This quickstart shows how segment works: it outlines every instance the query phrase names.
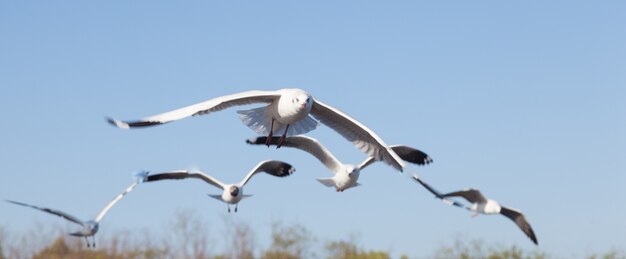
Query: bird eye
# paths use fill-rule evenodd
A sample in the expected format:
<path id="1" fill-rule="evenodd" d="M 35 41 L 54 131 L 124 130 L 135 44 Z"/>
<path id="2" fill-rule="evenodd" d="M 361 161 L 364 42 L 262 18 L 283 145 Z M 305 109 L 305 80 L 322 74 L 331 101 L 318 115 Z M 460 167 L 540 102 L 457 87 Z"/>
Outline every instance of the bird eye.
<path id="1" fill-rule="evenodd" d="M 299 98 L 296 98 L 295 101 L 298 102 L 299 102 Z"/>

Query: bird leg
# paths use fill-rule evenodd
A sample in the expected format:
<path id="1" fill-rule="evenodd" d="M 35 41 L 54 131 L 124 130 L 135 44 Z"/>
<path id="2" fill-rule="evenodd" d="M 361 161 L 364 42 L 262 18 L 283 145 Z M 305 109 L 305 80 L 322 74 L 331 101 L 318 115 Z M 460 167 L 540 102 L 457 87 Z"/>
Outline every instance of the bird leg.
<path id="1" fill-rule="evenodd" d="M 271 124 L 268 136 L 267 135 L 266 144 L 268 148 L 270 146 L 273 135 L 273 128 L 274 122 L 274 118 L 272 118 L 271 123 Z"/>
<path id="2" fill-rule="evenodd" d="M 228 211 L 229 214 L 231 212 L 230 207 L 231 206 L 227 205 Z"/>
<path id="3" fill-rule="evenodd" d="M 286 137 L 286 135 L 288 131 L 290 124 L 287 124 L 286 128 L 284 132 L 280 138 L 279 139 L 277 143 L 277 149 L 281 147 Z"/>
<path id="4" fill-rule="evenodd" d="M 87 237 L 85 235 L 84 239 L 85 237 L 86 244 L 88 248 L 90 247 L 90 243 Z"/>
<path id="5" fill-rule="evenodd" d="M 92 236 L 92 241 L 93 239 L 92 246 L 94 249 L 96 247 L 96 243 L 95 236 L 96 235 Z"/>
<path id="6" fill-rule="evenodd" d="M 238 208 L 238 202 L 235 206 L 235 207 L 234 211 L 237 212 Z"/>

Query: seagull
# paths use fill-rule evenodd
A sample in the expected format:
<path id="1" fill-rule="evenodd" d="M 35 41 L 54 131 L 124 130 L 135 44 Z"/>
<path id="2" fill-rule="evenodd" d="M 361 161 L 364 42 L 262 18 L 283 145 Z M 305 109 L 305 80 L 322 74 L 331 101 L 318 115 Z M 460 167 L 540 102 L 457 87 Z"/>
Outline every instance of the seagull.
<path id="1" fill-rule="evenodd" d="M 223 190 L 221 195 L 208 195 L 211 197 L 224 202 L 227 204 L 228 212 L 230 212 L 230 204 L 235 204 L 235 208 L 234 211 L 237 212 L 237 205 L 242 199 L 252 196 L 243 194 L 243 188 L 253 175 L 262 172 L 279 177 L 283 177 L 291 175 L 295 171 L 294 167 L 287 163 L 275 160 L 266 160 L 257 164 L 240 183 L 229 184 L 225 184 L 214 178 L 200 171 L 180 170 L 175 170 L 147 176 L 145 181 L 150 182 L 162 180 L 177 180 L 189 178 L 195 178 L 200 179 L 210 184 Z"/>
<path id="2" fill-rule="evenodd" d="M 119 194 L 102 209 L 95 219 L 86 221 L 82 221 L 76 217 L 62 211 L 43 207 L 40 207 L 32 205 L 11 200 L 4 200 L 7 202 L 36 209 L 55 215 L 59 216 L 65 219 L 82 226 L 81 230 L 74 232 L 68 234 L 70 235 L 80 237 L 84 237 L 87 245 L 95 248 L 96 244 L 95 239 L 95 235 L 98 231 L 100 222 L 108 211 L 120 200 L 127 194 L 131 192 L 137 185 L 143 181 L 148 172 L 146 170 L 138 173 L 134 174 L 136 181 Z M 92 237 L 93 242 L 91 244 L 88 237 Z"/>
<path id="3" fill-rule="evenodd" d="M 257 133 L 270 137 L 274 136 L 274 132 L 283 132 L 277 145 L 279 149 L 287 136 L 304 134 L 318 127 L 318 120 L 328 126 L 353 143 L 357 148 L 378 160 L 382 160 L 401 172 L 405 164 L 383 141 L 379 136 L 366 126 L 341 111 L 314 98 L 306 91 L 299 89 L 282 89 L 273 91 L 252 90 L 219 97 L 178 109 L 132 121 L 122 121 L 111 118 L 107 118 L 108 123 L 122 129 L 160 125 L 192 116 L 204 115 L 238 105 L 244 105 L 256 103 L 264 103 L 269 105 L 253 109 L 238 111 L 240 119 L 244 124 Z M 269 147 L 269 142 L 265 144 Z"/>
<path id="4" fill-rule="evenodd" d="M 421 180 L 418 176 L 414 175 L 413 179 L 420 183 L 424 187 L 438 198 L 448 204 L 463 208 L 473 212 L 472 217 L 476 217 L 479 213 L 488 215 L 491 214 L 501 214 L 514 221 L 517 225 L 532 241 L 536 245 L 538 245 L 538 241 L 532 228 L 521 211 L 500 205 L 497 201 L 484 197 L 480 191 L 476 189 L 466 189 L 459 191 L 443 194 L 440 193 L 426 183 Z M 468 207 L 456 201 L 448 199 L 448 197 L 462 197 L 472 204 Z"/>
<path id="5" fill-rule="evenodd" d="M 319 182 L 328 187 L 334 187 L 338 193 L 350 188 L 355 187 L 360 185 L 357 181 L 360 175 L 360 171 L 372 163 L 376 161 L 373 157 L 369 157 L 359 165 L 348 164 L 344 164 L 337 159 L 332 153 L 317 140 L 307 136 L 300 135 L 288 137 L 283 140 L 283 146 L 295 148 L 302 150 L 309 153 L 314 156 L 319 160 L 330 170 L 335 174 L 332 178 L 327 178 L 317 179 Z M 389 147 L 400 157 L 406 161 L 420 165 L 430 164 L 433 160 L 428 155 L 421 151 L 404 145 L 394 145 Z M 269 142 L 272 145 L 277 145 L 280 140 L 278 137 L 269 138 L 261 136 L 246 140 L 247 144 L 262 145 Z"/>

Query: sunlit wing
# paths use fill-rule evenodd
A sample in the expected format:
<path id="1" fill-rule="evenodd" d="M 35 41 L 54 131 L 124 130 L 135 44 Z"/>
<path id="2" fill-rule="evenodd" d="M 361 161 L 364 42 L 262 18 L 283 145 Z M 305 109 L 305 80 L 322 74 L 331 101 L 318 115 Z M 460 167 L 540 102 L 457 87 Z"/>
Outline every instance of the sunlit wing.
<path id="1" fill-rule="evenodd" d="M 377 160 L 381 160 L 397 169 L 397 170 L 402 171 L 405 165 L 401 158 L 389 147 L 385 144 L 379 136 L 367 127 L 351 117 L 339 110 L 323 103 L 315 99 L 310 113 L 318 120 L 334 130 L 351 142 L 359 149 Z"/>
<path id="2" fill-rule="evenodd" d="M 187 117 L 207 114 L 213 112 L 222 110 L 233 106 L 250 104 L 255 103 L 270 103 L 280 97 L 279 91 L 263 91 L 253 90 L 219 97 L 199 103 L 167 112 L 143 118 L 138 120 L 128 121 L 122 121 L 110 118 L 106 118 L 108 122 L 116 127 L 128 129 L 128 128 L 152 126 L 166 123 L 182 119 Z"/>
<path id="3" fill-rule="evenodd" d="M 147 176 L 146 181 L 147 182 L 157 181 L 162 180 L 179 180 L 183 179 L 192 178 L 200 179 L 214 186 L 223 190 L 225 185 L 225 184 L 214 178 L 208 175 L 201 172 L 191 172 L 187 170 L 174 170 L 176 171 L 171 171 Z"/>
<path id="4" fill-rule="evenodd" d="M 140 182 L 134 182 L 134 183 L 127 187 L 123 192 L 119 194 L 111 201 L 105 206 L 97 216 L 94 221 L 98 223 L 102 220 L 102 219 L 111 208 L 120 200 L 127 194 L 131 192 L 139 183 Z"/>
<path id="5" fill-rule="evenodd" d="M 330 171 L 337 172 L 341 168 L 342 164 L 333 154 L 318 141 L 312 138 L 305 136 L 302 135 L 298 136 L 286 137 L 282 145 L 284 147 L 290 147 L 299 149 L 308 153 L 315 157 L 327 167 Z M 267 137 L 261 136 L 256 138 L 248 139 L 247 143 L 251 144 L 260 145 L 265 145 Z M 278 143 L 279 137 L 273 137 L 270 141 L 270 145 L 275 145 Z"/>

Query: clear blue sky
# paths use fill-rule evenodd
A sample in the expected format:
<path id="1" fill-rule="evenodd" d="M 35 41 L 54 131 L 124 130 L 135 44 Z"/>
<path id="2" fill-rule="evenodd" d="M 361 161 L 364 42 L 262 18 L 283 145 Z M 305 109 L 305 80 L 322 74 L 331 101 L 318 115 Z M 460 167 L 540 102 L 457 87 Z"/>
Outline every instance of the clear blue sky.
<path id="1" fill-rule="evenodd" d="M 281 180 L 261 175 L 252 180 L 245 191 L 256 195 L 240 203 L 240 213 L 226 215 L 226 206 L 204 195 L 219 192 L 201 182 L 167 182 L 142 185 L 109 213 L 100 229 L 111 232 L 122 229 L 161 229 L 177 209 L 195 209 L 211 224 L 213 238 L 220 234 L 224 215 L 246 221 L 257 231 L 257 244 L 266 246 L 272 220 L 303 224 L 321 239 L 336 240 L 355 233 L 364 247 L 423 257 L 457 236 L 531 249 L 535 246 L 505 217 L 487 216 L 471 219 L 468 212 L 444 206 L 407 177 L 415 172 L 443 192 L 474 186 L 501 203 L 523 210 L 537 233 L 541 250 L 560 255 L 581 255 L 623 246 L 626 236 L 626 211 L 624 207 L 626 178 L 626 4 L 622 1 L 424 2 L 318 1 L 304 4 L 287 1 L 240 2 L 216 1 L 163 2 L 5 1 L 0 3 L 0 162 L 1 166 L 0 197 L 62 209 L 82 218 L 93 217 L 105 203 L 130 183 L 129 173 L 143 168 L 155 171 L 196 167 L 227 182 L 239 181 L 260 159 L 281 159 L 297 167 L 296 175 Z M 428 167 L 409 166 L 403 176 L 382 163 L 366 169 L 360 176 L 363 186 L 338 194 L 313 179 L 331 175 L 317 160 L 305 153 L 287 148 L 278 150 L 248 146 L 243 141 L 255 134 L 239 122 L 235 108 L 154 128 L 125 131 L 106 125 L 104 116 L 133 119 L 177 108 L 218 96 L 253 89 L 269 90 L 296 86 L 307 90 L 315 97 L 342 110 L 374 129 L 388 144 L 403 143 L 426 151 L 436 162 Z M 7 204 L 0 204 L 0 225 L 17 232 L 30 230 L 32 222 L 61 223 L 60 219 Z M 310 134 L 326 145 L 344 163 L 359 163 L 366 156 L 324 125 Z"/>

